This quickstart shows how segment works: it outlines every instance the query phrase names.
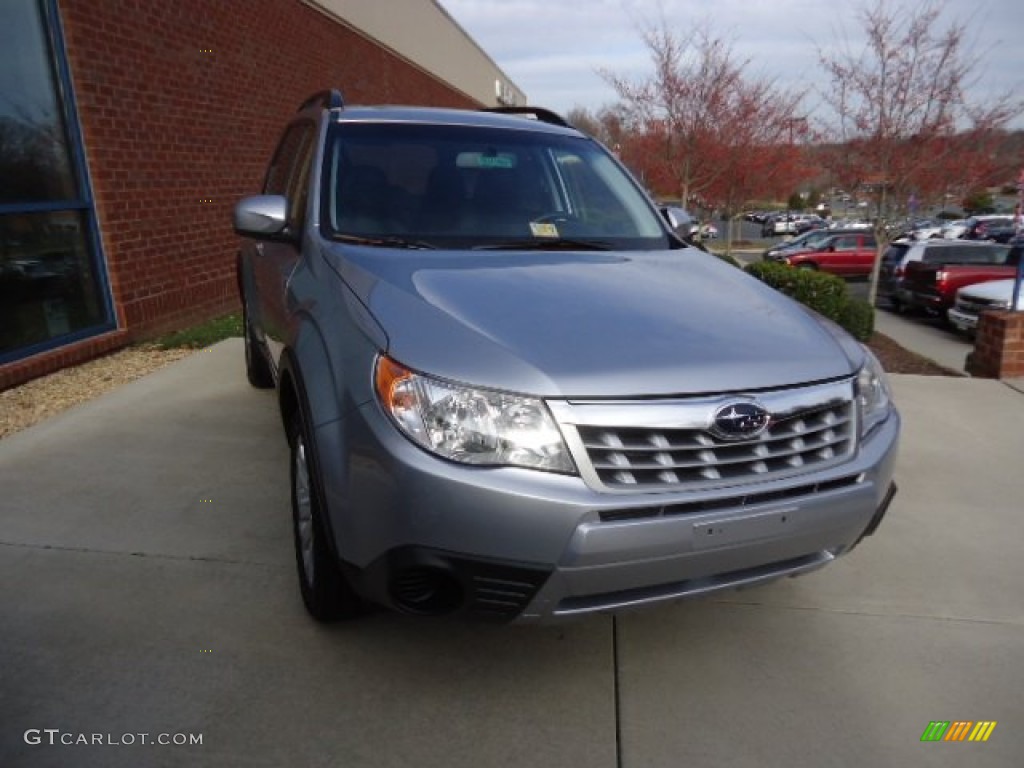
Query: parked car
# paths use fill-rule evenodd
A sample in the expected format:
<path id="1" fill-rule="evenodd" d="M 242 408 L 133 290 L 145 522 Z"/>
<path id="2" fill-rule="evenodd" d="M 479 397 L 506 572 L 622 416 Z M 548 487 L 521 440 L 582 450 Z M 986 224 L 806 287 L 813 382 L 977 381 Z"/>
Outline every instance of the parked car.
<path id="1" fill-rule="evenodd" d="M 964 287 L 957 291 L 954 306 L 947 311 L 947 318 L 950 324 L 960 332 L 973 336 L 976 330 L 980 314 L 985 311 L 1009 310 L 1013 297 L 1015 279 L 1002 279 Z M 1021 290 L 1014 311 L 1024 311 L 1024 290 Z"/>
<path id="2" fill-rule="evenodd" d="M 812 230 L 818 230 L 827 228 L 828 222 L 819 216 L 815 215 L 809 215 L 799 219 L 795 223 L 794 231 L 799 235 Z"/>
<path id="3" fill-rule="evenodd" d="M 969 217 L 965 223 L 965 230 L 961 236 L 962 239 L 971 240 L 984 240 L 996 242 L 1006 242 L 1017 234 L 1015 223 L 1012 217 L 992 215 Z"/>
<path id="4" fill-rule="evenodd" d="M 356 615 L 362 599 L 419 616 L 468 615 L 500 621 L 549 619 L 628 608 L 760 583 L 813 570 L 848 552 L 878 526 L 896 489 L 892 482 L 900 421 L 880 366 L 864 345 L 758 280 L 682 242 L 614 154 L 552 113 L 531 107 L 470 111 L 404 107 L 350 108 L 335 90 L 308 99 L 290 122 L 269 164 L 262 192 L 235 205 L 234 228 L 245 237 L 238 259 L 248 380 L 272 388 L 289 443 L 293 539 L 301 594 L 310 614 L 321 621 Z"/>
<path id="5" fill-rule="evenodd" d="M 986 248 L 973 249 L 958 254 L 958 263 L 913 262 L 908 265 L 905 274 L 905 286 L 909 292 L 911 305 L 945 316 L 948 309 L 953 306 L 957 291 L 966 286 L 1013 277 L 1016 273 L 1024 246 L 1012 247 L 1008 245 L 988 243 Z"/>
<path id="6" fill-rule="evenodd" d="M 871 273 L 877 253 L 877 244 L 874 234 L 866 232 L 860 232 L 852 234 L 834 234 L 817 245 L 814 249 L 784 255 L 783 260 L 792 266 L 803 269 L 814 269 L 846 277 L 865 276 Z"/>
<path id="7" fill-rule="evenodd" d="M 844 234 L 860 234 L 863 230 L 855 229 L 820 229 L 806 232 L 791 239 L 780 242 L 766 249 L 762 254 L 762 259 L 768 261 L 782 261 L 785 255 L 792 255 L 798 252 L 817 250 L 819 246 L 837 235 Z"/>
<path id="8" fill-rule="evenodd" d="M 693 237 L 695 224 L 693 218 L 685 209 L 675 206 L 667 206 L 662 208 L 663 214 L 666 218 L 674 232 L 680 237 L 688 241 Z"/>
<path id="9" fill-rule="evenodd" d="M 989 243 L 936 239 L 927 241 L 898 240 L 891 243 L 883 255 L 878 288 L 878 297 L 887 301 L 890 308 L 898 313 L 917 304 L 906 281 L 907 266 L 912 262 L 922 262 L 930 264 L 948 264 L 969 263 L 995 258 L 994 254 L 1003 252 Z"/>
<path id="10" fill-rule="evenodd" d="M 795 219 L 792 214 L 781 212 L 776 212 L 766 216 L 762 222 L 761 237 L 767 237 L 792 233 Z"/>
<path id="11" fill-rule="evenodd" d="M 957 220 L 949 220 L 944 223 L 940 231 L 941 237 L 945 239 L 959 239 L 967 229 L 967 223 L 966 219 L 959 219 Z"/>

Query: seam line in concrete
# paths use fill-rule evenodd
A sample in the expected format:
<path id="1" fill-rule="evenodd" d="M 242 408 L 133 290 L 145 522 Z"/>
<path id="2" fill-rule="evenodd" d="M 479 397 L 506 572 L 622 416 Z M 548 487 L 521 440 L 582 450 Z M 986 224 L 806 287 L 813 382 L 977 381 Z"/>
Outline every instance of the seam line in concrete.
<path id="1" fill-rule="evenodd" d="M 841 615 L 875 617 L 880 618 L 904 618 L 943 622 L 947 622 L 971 624 L 983 624 L 1014 627 L 1024 627 L 1024 622 L 1019 621 L 956 616 L 942 616 L 901 612 L 890 613 L 861 610 L 846 610 L 816 606 L 810 607 L 783 605 L 750 601 L 714 601 L 714 604 L 723 606 L 736 605 L 749 607 L 826 613 Z"/>
<path id="2" fill-rule="evenodd" d="M 127 557 L 160 559 L 178 561 L 215 563 L 222 564 L 256 566 L 272 569 L 286 570 L 286 566 L 270 563 L 248 560 L 226 558 L 176 555 L 141 552 L 130 552 L 96 549 L 92 548 L 18 542 L 0 541 L 0 547 L 46 550 L 91 554 L 98 554 Z"/>
<path id="3" fill-rule="evenodd" d="M 621 707 L 620 662 L 618 636 L 618 624 L 617 617 L 613 614 L 611 623 L 612 627 L 613 676 L 614 721 L 615 725 L 614 734 L 616 767 L 622 768 L 623 764 L 622 756 Z"/>

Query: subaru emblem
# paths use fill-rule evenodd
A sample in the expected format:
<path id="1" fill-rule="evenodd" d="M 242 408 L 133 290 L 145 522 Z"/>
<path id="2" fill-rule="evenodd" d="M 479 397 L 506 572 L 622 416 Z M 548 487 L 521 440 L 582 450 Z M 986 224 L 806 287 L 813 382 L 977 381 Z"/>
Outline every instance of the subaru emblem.
<path id="1" fill-rule="evenodd" d="M 735 401 L 722 406 L 715 411 L 711 430 L 712 434 L 724 440 L 740 440 L 753 438 L 761 434 L 768 426 L 770 422 L 770 415 L 768 411 L 757 403 L 748 401 Z"/>

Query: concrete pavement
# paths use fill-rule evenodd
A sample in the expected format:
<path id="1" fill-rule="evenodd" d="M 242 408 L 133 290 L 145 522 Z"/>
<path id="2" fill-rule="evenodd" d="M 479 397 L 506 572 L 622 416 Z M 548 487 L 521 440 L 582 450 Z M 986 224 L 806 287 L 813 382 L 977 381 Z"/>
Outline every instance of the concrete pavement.
<path id="1" fill-rule="evenodd" d="M 913 351 L 953 371 L 966 375 L 965 366 L 966 357 L 973 349 L 973 343 L 944 325 L 941 319 L 921 316 L 899 316 L 885 309 L 877 309 L 875 315 L 875 326 L 876 330 L 892 339 L 905 348 Z"/>
<path id="2" fill-rule="evenodd" d="M 1024 755 L 1024 571 L 1019 458 L 1024 452 L 1024 395 L 992 380 L 892 376 L 905 427 L 898 477 L 901 490 L 878 533 L 852 554 L 820 572 L 771 586 L 637 613 L 549 627 L 494 627 L 452 622 L 422 622 L 381 614 L 329 629 L 315 625 L 304 616 L 293 569 L 288 513 L 286 452 L 271 394 L 248 388 L 241 369 L 241 340 L 230 340 L 0 443 L 0 654 L 0 766 L 635 766 L 1012 766 Z M 996 720 L 999 724 L 986 744 L 921 744 L 920 736 L 931 720 Z M 124 734 L 202 734 L 201 746 L 132 744 L 49 746 L 44 729 L 124 741 Z M 44 743 L 26 744 L 25 732 L 37 730 Z"/>

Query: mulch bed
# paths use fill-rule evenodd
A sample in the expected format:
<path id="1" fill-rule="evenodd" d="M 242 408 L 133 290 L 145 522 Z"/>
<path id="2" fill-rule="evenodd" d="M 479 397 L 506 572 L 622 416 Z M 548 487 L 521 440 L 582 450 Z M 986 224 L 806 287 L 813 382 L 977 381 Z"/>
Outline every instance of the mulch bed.
<path id="1" fill-rule="evenodd" d="M 877 357 L 886 371 L 892 374 L 910 374 L 934 376 L 963 376 L 963 374 L 940 365 L 901 346 L 885 335 L 875 332 L 866 344 Z"/>

